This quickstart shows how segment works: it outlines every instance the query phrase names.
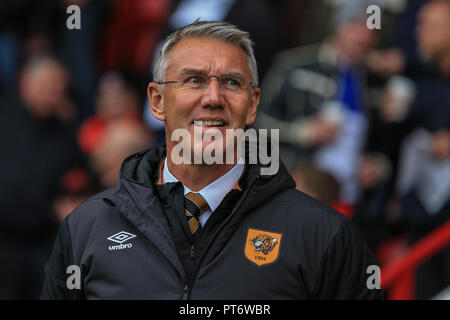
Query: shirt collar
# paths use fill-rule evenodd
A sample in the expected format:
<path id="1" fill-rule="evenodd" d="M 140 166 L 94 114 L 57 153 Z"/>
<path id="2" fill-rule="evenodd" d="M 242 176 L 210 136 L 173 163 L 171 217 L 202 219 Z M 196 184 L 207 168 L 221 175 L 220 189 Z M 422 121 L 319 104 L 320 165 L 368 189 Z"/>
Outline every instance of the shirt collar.
<path id="1" fill-rule="evenodd" d="M 207 202 L 211 210 L 214 211 L 219 205 L 228 192 L 236 188 L 240 190 L 238 185 L 238 181 L 242 174 L 244 170 L 244 163 L 238 163 L 224 175 L 220 177 L 199 191 L 195 192 L 200 194 Z M 162 177 L 163 183 L 174 182 L 180 181 L 175 177 L 172 174 L 169 170 L 167 164 L 166 166 L 166 161 L 163 161 Z M 190 192 L 194 192 L 187 187 L 183 185 L 185 195 Z"/>

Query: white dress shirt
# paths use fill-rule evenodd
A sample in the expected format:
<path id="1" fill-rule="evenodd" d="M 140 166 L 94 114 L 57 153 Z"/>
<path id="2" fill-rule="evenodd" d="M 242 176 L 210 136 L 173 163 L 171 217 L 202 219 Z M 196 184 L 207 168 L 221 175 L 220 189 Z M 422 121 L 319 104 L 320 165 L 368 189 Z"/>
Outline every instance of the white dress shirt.
<path id="1" fill-rule="evenodd" d="M 184 189 L 184 195 L 190 192 L 199 193 L 207 202 L 210 208 L 199 217 L 199 222 L 203 227 L 212 213 L 219 205 L 228 192 L 234 189 L 244 170 L 244 164 L 238 163 L 224 175 L 220 177 L 202 189 L 196 192 L 183 185 Z M 173 176 L 166 165 L 167 161 L 164 161 L 163 168 L 162 183 L 173 182 L 178 182 L 179 180 Z"/>

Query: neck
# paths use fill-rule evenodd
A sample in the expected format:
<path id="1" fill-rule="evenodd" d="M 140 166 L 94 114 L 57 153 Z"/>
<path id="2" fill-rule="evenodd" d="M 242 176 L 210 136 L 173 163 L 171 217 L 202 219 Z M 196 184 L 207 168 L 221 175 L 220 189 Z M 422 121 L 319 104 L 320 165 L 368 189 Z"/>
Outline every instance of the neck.
<path id="1" fill-rule="evenodd" d="M 202 164 L 175 164 L 171 161 L 170 157 L 166 157 L 166 162 L 169 170 L 175 178 L 177 178 L 180 182 L 191 190 L 196 192 L 202 189 L 210 184 L 219 178 L 224 175 L 233 168 L 236 164 L 216 164 L 212 165 Z"/>

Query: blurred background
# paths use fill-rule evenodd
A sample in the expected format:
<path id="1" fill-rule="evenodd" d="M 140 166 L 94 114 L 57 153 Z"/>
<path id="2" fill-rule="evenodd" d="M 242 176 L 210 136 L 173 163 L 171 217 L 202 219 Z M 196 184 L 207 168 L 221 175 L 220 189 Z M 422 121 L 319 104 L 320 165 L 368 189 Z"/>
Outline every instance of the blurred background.
<path id="1" fill-rule="evenodd" d="M 388 299 L 450 299 L 450 0 L 444 0 L 86 0 L 16 0 L 0 2 L 0 299 L 38 299 L 42 283 L 43 269 L 60 222 L 79 204 L 93 194 L 116 184 L 121 163 L 127 155 L 164 142 L 163 124 L 151 116 L 145 91 L 151 76 L 153 58 L 162 40 L 172 31 L 197 19 L 228 21 L 249 32 L 254 40 L 262 91 L 261 102 L 255 128 L 280 129 L 281 158 L 296 179 L 298 189 L 320 200 L 353 219 L 380 263 L 382 284 Z M 78 5 L 81 12 L 80 29 L 67 29 L 66 22 L 72 13 L 65 13 L 69 5 Z M 381 14 L 366 11 L 369 5 L 377 5 Z M 380 25 L 378 29 L 368 29 L 368 25 Z"/>

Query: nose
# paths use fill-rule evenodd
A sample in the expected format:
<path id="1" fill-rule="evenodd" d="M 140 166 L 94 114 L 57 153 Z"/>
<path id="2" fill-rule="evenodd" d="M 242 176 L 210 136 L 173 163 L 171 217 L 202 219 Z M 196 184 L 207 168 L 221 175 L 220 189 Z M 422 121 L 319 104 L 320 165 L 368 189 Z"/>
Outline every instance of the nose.
<path id="1" fill-rule="evenodd" d="M 205 89 L 203 93 L 202 100 L 202 105 L 204 106 L 217 107 L 221 107 L 223 104 L 223 96 L 220 87 L 219 79 L 214 77 L 211 77 L 208 85 Z"/>

